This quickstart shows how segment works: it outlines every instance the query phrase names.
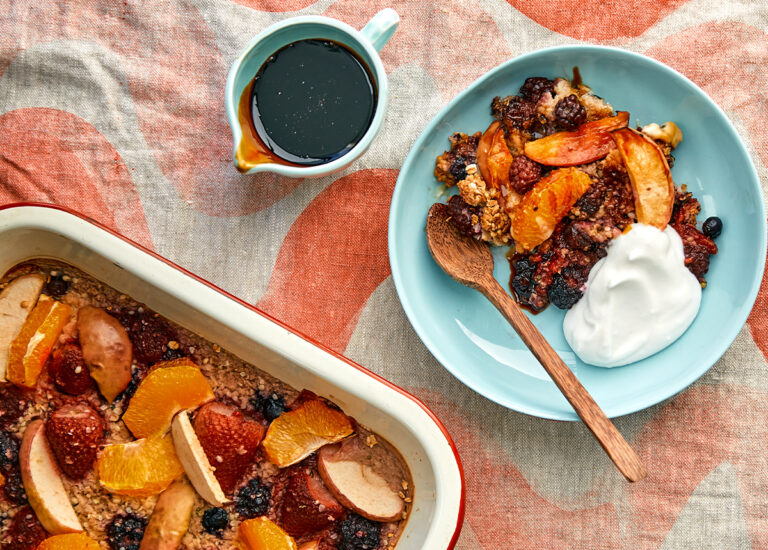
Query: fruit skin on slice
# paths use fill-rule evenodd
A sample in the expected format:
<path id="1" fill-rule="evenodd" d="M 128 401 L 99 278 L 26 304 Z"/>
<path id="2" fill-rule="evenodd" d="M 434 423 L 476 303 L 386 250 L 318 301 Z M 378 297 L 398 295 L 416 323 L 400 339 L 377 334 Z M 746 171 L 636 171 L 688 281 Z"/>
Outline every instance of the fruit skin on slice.
<path id="1" fill-rule="evenodd" d="M 230 494 L 250 465 L 258 447 L 265 435 L 263 424 L 247 418 L 235 408 L 218 402 L 210 402 L 200 408 L 194 421 L 194 429 L 198 439 L 210 463 L 214 468 L 214 474 L 225 494 Z"/>
<path id="2" fill-rule="evenodd" d="M 100 550 L 101 548 L 97 542 L 92 539 L 87 535 L 83 533 L 71 533 L 69 534 L 56 535 L 46 539 L 38 546 L 36 550 Z"/>
<path id="3" fill-rule="evenodd" d="M 185 472 L 176 454 L 171 437 L 157 436 L 121 444 L 112 444 L 105 446 L 97 460 L 96 469 L 101 487 L 112 493 L 141 498 L 159 494 Z"/>
<path id="4" fill-rule="evenodd" d="M 615 130 L 627 127 L 629 120 L 629 113 L 621 111 L 614 116 L 582 124 L 577 130 L 569 132 L 558 132 L 536 140 L 527 142 L 524 147 L 525 155 L 530 159 L 543 165 L 564 167 L 585 164 L 604 158 L 615 146 L 610 133 Z"/>
<path id="5" fill-rule="evenodd" d="M 267 458 L 274 464 L 282 468 L 299 462 L 324 445 L 337 442 L 353 435 L 355 431 L 350 419 L 342 412 L 330 407 L 322 399 L 310 399 L 291 411 L 284 413 L 271 423 L 262 444 Z"/>
<path id="6" fill-rule="evenodd" d="M 478 145 L 477 165 L 488 188 L 494 188 L 509 187 L 509 172 L 513 159 L 505 140 L 504 129 L 500 122 L 494 121 L 488 128 L 483 135 Z"/>
<path id="7" fill-rule="evenodd" d="M 46 361 L 63 328 L 69 320 L 72 311 L 70 307 L 47 296 L 42 295 L 22 326 L 21 330 L 11 344 L 9 353 L 8 372 L 8 380 L 18 385 L 30 388 L 34 387 Z"/>
<path id="8" fill-rule="evenodd" d="M 62 481 L 61 473 L 45 436 L 44 424 L 42 420 L 34 420 L 26 428 L 19 453 L 22 480 L 30 504 L 41 524 L 50 534 L 60 534 L 82 532 L 83 528 L 70 502 Z"/>
<path id="9" fill-rule="evenodd" d="M 579 198 L 584 194 L 591 184 L 591 177 L 580 170 L 570 167 L 555 170 L 537 182 L 534 186 L 513 209 L 510 214 L 512 235 L 515 241 L 517 251 L 522 252 L 531 250 L 549 238 L 557 225 L 567 214 Z"/>
<path id="10" fill-rule="evenodd" d="M 297 545 L 294 539 L 274 523 L 265 516 L 246 520 L 241 523 L 239 527 L 236 542 L 238 546 L 241 550 L 297 550 Z"/>
<path id="11" fill-rule="evenodd" d="M 105 427 L 103 418 L 86 403 L 64 405 L 51 414 L 45 425 L 47 439 L 59 466 L 64 473 L 72 479 L 82 479 L 91 469 L 96 459 L 99 444 L 104 437 Z"/>
<path id="12" fill-rule="evenodd" d="M 627 128 L 611 133 L 612 137 L 616 144 L 629 176 L 634 195 L 635 211 L 638 222 L 656 227 L 661 230 L 665 228 L 671 217 L 673 209 L 675 193 L 674 184 L 666 158 L 660 148 L 653 140 L 642 134 L 631 129 Z"/>
<path id="13" fill-rule="evenodd" d="M 79 309 L 77 323 L 82 354 L 91 376 L 96 382 L 102 395 L 111 403 L 121 393 L 125 390 L 131 380 L 132 346 L 125 329 L 119 321 L 100 308 L 89 306 Z"/>
<path id="14" fill-rule="evenodd" d="M 195 502 L 195 491 L 184 477 L 173 482 L 159 497 L 145 530 L 138 550 L 175 550 L 180 547 L 182 540 L 188 529 Z"/>
<path id="15" fill-rule="evenodd" d="M 343 443 L 323 447 L 318 454 L 318 471 L 325 485 L 341 504 L 368 519 L 381 522 L 388 522 L 400 519 L 404 510 L 404 502 L 401 498 L 375 470 L 372 463 L 367 463 L 345 453 L 343 446 L 353 440 L 348 440 Z"/>
<path id="16" fill-rule="evenodd" d="M 41 274 L 27 274 L 16 278 L 9 283 L 7 287 L 0 292 L 0 381 L 5 381 L 11 343 L 19 333 L 25 321 L 37 302 L 46 278 Z"/>
<path id="17" fill-rule="evenodd" d="M 205 501 L 217 507 L 222 507 L 229 502 L 216 477 L 206 454 L 199 441 L 189 418 L 189 412 L 185 410 L 179 412 L 173 419 L 171 429 L 172 436 L 177 455 L 190 481 L 195 489 Z"/>
<path id="18" fill-rule="evenodd" d="M 190 359 L 174 360 L 172 366 L 165 366 L 159 362 L 139 385 L 123 417 L 123 421 L 136 438 L 143 438 L 162 435 L 169 430 L 173 417 L 182 409 L 194 409 L 203 404 L 214 399 L 214 394 L 208 382 L 197 366 Z"/>

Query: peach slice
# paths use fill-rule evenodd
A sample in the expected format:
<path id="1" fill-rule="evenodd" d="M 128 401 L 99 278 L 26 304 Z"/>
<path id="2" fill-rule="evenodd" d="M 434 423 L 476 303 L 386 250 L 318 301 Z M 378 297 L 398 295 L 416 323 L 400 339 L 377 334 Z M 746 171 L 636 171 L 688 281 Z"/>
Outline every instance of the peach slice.
<path id="1" fill-rule="evenodd" d="M 318 471 L 327 488 L 342 505 L 371 520 L 382 522 L 394 521 L 401 518 L 404 507 L 404 501 L 398 494 L 376 470 L 373 454 L 374 449 L 368 449 L 368 453 L 362 452 L 362 446 L 351 439 L 338 444 L 323 447 L 318 454 Z"/>
<path id="2" fill-rule="evenodd" d="M 131 380 L 132 346 L 126 331 L 119 321 L 100 308 L 88 306 L 79 309 L 77 322 L 80 342 L 84 360 L 91 376 L 96 382 L 102 395 L 111 403 L 127 387 Z"/>
<path id="3" fill-rule="evenodd" d="M 243 550 L 297 550 L 297 545 L 294 539 L 274 523 L 265 516 L 255 518 L 246 520 L 241 523 L 238 529 L 238 533 L 236 542 L 239 548 Z"/>
<path id="4" fill-rule="evenodd" d="M 300 546 L 299 546 L 298 550 L 319 550 L 320 546 L 320 542 L 316 540 L 312 540 L 314 541 L 309 541 L 304 543 Z"/>
<path id="5" fill-rule="evenodd" d="M 579 198 L 584 194 L 591 184 L 591 177 L 575 167 L 556 169 L 537 182 L 533 187 L 512 210 L 510 214 L 512 235 L 515 241 L 518 252 L 531 250 L 549 238 L 560 221 L 570 210 Z"/>
<path id="6" fill-rule="evenodd" d="M 675 190 L 669 166 L 663 153 L 655 142 L 642 134 L 631 129 L 620 129 L 611 134 L 617 146 L 628 173 L 633 191 L 636 217 L 640 223 L 651 225 L 663 230 L 671 218 L 674 202 Z"/>
<path id="7" fill-rule="evenodd" d="M 315 398 L 300 404 L 296 409 L 282 414 L 271 423 L 262 444 L 267 457 L 271 462 L 281 468 L 289 466 L 302 460 L 324 445 L 338 442 L 354 434 L 354 428 L 349 418 L 342 412 L 328 406 L 323 400 Z"/>
<path id="8" fill-rule="evenodd" d="M 188 411 L 184 410 L 179 412 L 172 421 L 171 430 L 173 440 L 177 455 L 190 481 L 195 489 L 206 502 L 218 507 L 224 506 L 228 501 L 215 475 L 212 467 L 199 441 L 189 418 Z"/>
<path id="9" fill-rule="evenodd" d="M 477 164 L 483 178 L 488 188 L 494 188 L 498 189 L 502 186 L 509 186 L 509 172 L 513 159 L 505 140 L 504 127 L 497 121 L 492 123 L 483 135 L 478 145 Z"/>
<path id="10" fill-rule="evenodd" d="M 195 491 L 185 478 L 181 478 L 173 483 L 159 496 L 144 533 L 139 550 L 175 550 L 180 548 L 181 542 L 188 529 L 195 502 Z"/>
<path id="11" fill-rule="evenodd" d="M 100 550 L 100 545 L 84 533 L 71 533 L 67 534 L 55 535 L 46 539 L 38 546 L 36 550 Z"/>
<path id="12" fill-rule="evenodd" d="M 561 167 L 581 165 L 598 160 L 606 156 L 615 146 L 610 132 L 627 127 L 629 120 L 629 113 L 620 111 L 614 116 L 582 124 L 577 130 L 570 132 L 559 132 L 525 144 L 525 155 L 532 160 L 544 165 Z"/>
<path id="13" fill-rule="evenodd" d="M 12 280 L 0 294 L 0 382 L 5 380 L 9 357 L 10 345 L 19 333 L 23 325 L 39 298 L 45 279 L 42 274 L 27 274 Z"/>
<path id="14" fill-rule="evenodd" d="M 22 480 L 30 505 L 42 525 L 51 535 L 82 532 L 83 528 L 70 502 L 63 483 L 61 473 L 45 436 L 44 423 L 39 419 L 31 422 L 25 430 L 19 454 Z"/>

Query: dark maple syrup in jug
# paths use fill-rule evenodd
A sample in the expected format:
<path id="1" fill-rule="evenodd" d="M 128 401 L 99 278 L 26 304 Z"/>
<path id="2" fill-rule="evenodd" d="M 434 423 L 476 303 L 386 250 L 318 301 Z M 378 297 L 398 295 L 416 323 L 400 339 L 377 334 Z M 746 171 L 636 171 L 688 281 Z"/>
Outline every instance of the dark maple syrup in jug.
<path id="1" fill-rule="evenodd" d="M 376 110 L 377 90 L 369 69 L 359 57 L 343 45 L 329 40 L 309 39 L 291 43 L 274 53 L 257 72 L 251 87 L 251 117 L 254 129 L 259 139 L 273 155 L 291 164 L 304 165 L 324 164 L 344 155 L 360 141 L 370 126 Z"/>

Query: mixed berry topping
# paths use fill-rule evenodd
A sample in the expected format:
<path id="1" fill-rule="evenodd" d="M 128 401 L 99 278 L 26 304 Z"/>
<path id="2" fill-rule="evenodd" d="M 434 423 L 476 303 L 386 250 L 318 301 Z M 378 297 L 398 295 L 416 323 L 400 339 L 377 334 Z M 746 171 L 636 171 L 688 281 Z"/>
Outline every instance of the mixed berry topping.
<path id="1" fill-rule="evenodd" d="M 275 419 L 285 412 L 286 408 L 285 399 L 283 395 L 272 393 L 267 394 L 262 392 L 256 392 L 251 399 L 251 403 L 255 410 L 261 412 L 266 420 L 271 421 Z"/>

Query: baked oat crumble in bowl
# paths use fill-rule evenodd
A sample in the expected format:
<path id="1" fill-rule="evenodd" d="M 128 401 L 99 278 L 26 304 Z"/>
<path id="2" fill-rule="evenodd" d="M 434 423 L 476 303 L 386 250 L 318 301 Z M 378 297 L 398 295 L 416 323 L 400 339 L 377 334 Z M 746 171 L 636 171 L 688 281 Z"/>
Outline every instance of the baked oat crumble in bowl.
<path id="1" fill-rule="evenodd" d="M 397 388 L 148 251 L 78 215 L 42 205 L 17 205 L 0 209 L 0 290 L 0 475 L 0 536 L 12 548 L 73 548 L 211 549 L 237 547 L 311 550 L 453 548 L 463 517 L 463 477 L 458 456 L 447 432 L 422 403 Z"/>
<path id="2" fill-rule="evenodd" d="M 515 333 L 480 295 L 455 283 L 433 263 L 423 236 L 427 210 L 435 202 L 449 203 L 452 224 L 464 235 L 491 243 L 495 261 L 495 276 L 534 314 L 533 321 L 609 416 L 628 414 L 672 396 L 701 376 L 725 351 L 744 325 L 760 284 L 765 259 L 766 223 L 762 194 L 752 161 L 725 114 L 693 83 L 670 68 L 644 56 L 613 48 L 593 46 L 564 46 L 526 54 L 492 70 L 465 90 L 437 115 L 415 143 L 401 171 L 393 196 L 389 229 L 390 262 L 397 291 L 410 322 L 433 355 L 460 380 L 492 400 L 519 411 L 552 419 L 577 420 L 574 412 Z M 562 326 L 566 310 L 582 304 L 587 278 L 614 242 L 640 238 L 636 226 L 679 241 L 682 274 L 701 296 L 701 308 L 690 326 L 676 342 L 656 353 L 615 369 L 598 368 L 581 360 L 569 346 Z M 679 335 L 666 328 L 656 336 L 667 341 Z M 582 78 L 571 78 L 572 67 L 579 67 Z M 647 250 L 647 257 L 654 262 L 658 254 Z M 619 321 L 636 316 L 628 311 Z M 670 292 L 663 300 L 677 298 Z"/>

